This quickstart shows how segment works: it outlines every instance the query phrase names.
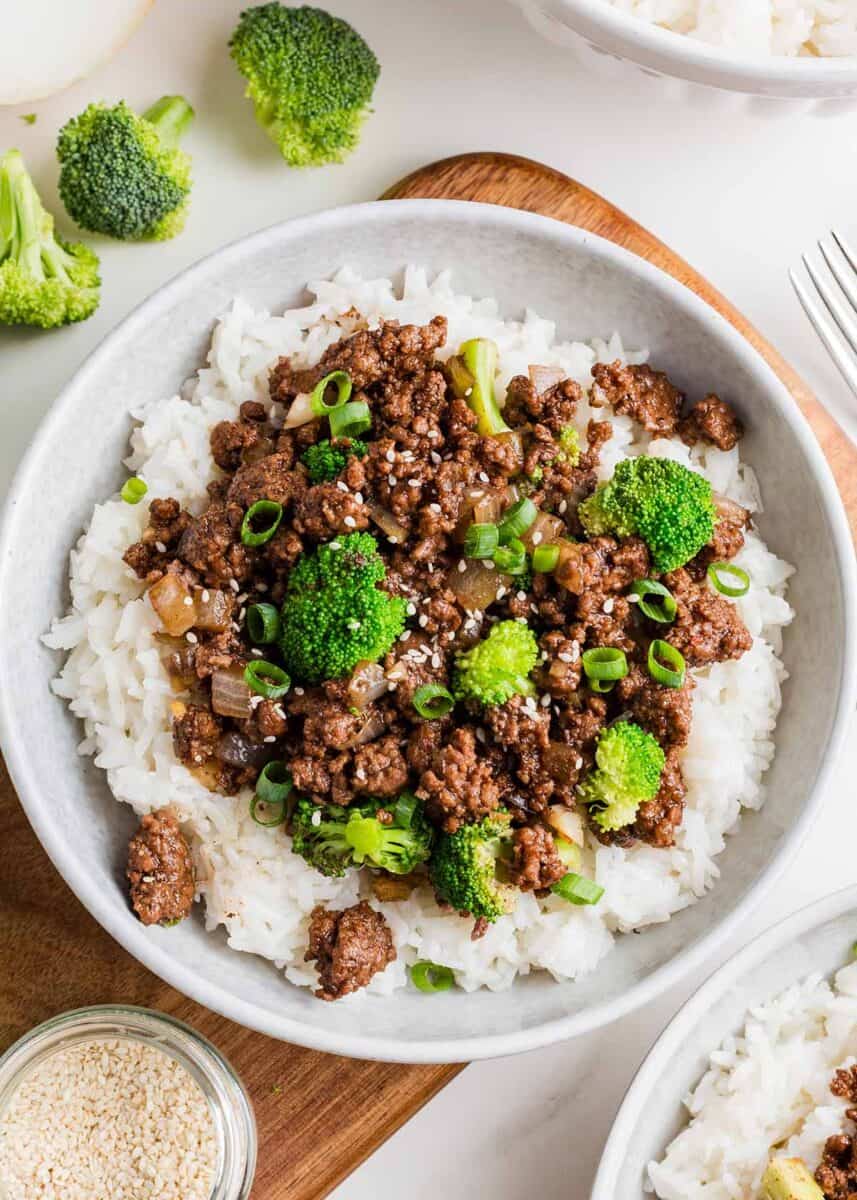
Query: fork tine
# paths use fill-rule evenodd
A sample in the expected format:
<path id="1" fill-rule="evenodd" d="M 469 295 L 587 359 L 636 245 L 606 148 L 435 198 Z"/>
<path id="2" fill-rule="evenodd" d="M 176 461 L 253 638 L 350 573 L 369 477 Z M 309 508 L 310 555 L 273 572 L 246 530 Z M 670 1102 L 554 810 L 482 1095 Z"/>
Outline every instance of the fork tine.
<path id="1" fill-rule="evenodd" d="M 857 255 L 849 243 L 836 229 L 831 231 L 834 239 L 856 273 L 857 271 Z"/>
<path id="2" fill-rule="evenodd" d="M 849 274 L 841 261 L 837 258 L 823 241 L 819 241 L 818 245 L 825 260 L 831 272 L 853 308 L 857 312 L 857 284 L 855 284 L 855 276 Z"/>
<path id="3" fill-rule="evenodd" d="M 837 295 L 816 269 L 808 256 L 804 253 L 802 260 L 811 279 L 817 291 L 828 310 L 833 317 L 853 350 L 857 351 L 857 321 L 848 311 Z"/>
<path id="4" fill-rule="evenodd" d="M 802 282 L 793 270 L 789 270 L 789 277 L 800 302 L 823 344 L 854 394 L 857 396 L 857 366 L 845 349 L 836 334 L 832 325 L 812 298 Z"/>

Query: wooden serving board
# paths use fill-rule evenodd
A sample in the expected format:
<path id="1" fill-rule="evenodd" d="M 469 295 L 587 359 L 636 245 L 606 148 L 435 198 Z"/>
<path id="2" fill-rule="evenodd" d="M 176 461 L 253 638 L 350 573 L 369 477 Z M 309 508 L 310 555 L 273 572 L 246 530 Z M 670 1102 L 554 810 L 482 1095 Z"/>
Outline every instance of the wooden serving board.
<path id="1" fill-rule="evenodd" d="M 217 1044 L 241 1073 L 255 1104 L 260 1136 L 259 1162 L 253 1200 L 320 1200 L 459 1071 L 460 1067 L 398 1066 L 337 1058 L 277 1042 L 240 1027 L 195 1004 L 161 982 L 121 949 L 82 907 L 57 874 L 31 830 L 0 763 L 0 1052 L 35 1024 L 64 1009 L 96 1003 L 123 1002 L 158 1008 L 189 1022 Z M 857 451 L 787 364 L 707 282 L 651 235 L 603 199 L 555 170 L 524 159 L 493 153 L 463 155 L 423 169 L 389 191 L 385 198 L 451 198 L 495 203 L 550 215 L 608 238 L 647 259 L 685 283 L 727 317 L 770 362 L 809 419 L 832 466 L 849 511 L 853 529 L 857 529 Z"/>

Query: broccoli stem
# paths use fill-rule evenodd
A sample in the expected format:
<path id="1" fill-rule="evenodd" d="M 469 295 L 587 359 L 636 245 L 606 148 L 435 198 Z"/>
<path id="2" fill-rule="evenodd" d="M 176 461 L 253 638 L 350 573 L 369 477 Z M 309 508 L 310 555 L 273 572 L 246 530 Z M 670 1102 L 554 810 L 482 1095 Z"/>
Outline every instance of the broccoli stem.
<path id="1" fill-rule="evenodd" d="M 479 433 L 485 437 L 511 431 L 504 420 L 496 399 L 495 388 L 495 378 L 497 369 L 498 351 L 497 345 L 492 340 L 484 338 L 476 338 L 463 343 L 459 352 L 467 369 L 473 378 L 472 390 L 468 398 L 468 404 L 477 416 Z"/>
<path id="2" fill-rule="evenodd" d="M 169 148 L 175 148 L 196 114 L 193 108 L 184 97 L 165 95 L 142 114 L 143 118 L 155 126 L 163 145 Z"/>
<path id="3" fill-rule="evenodd" d="M 34 280 L 43 281 L 45 276 L 42 260 L 43 236 L 47 234 L 46 241 L 53 242 L 51 219 L 43 208 L 19 151 L 11 151 L 4 156 L 3 163 L 8 199 L 4 204 L 8 209 L 9 252 Z"/>

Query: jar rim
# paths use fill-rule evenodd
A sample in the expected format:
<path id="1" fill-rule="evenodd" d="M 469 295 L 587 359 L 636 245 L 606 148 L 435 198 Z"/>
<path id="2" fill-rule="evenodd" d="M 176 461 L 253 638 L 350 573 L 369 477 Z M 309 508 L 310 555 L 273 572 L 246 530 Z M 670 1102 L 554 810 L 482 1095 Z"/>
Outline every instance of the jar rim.
<path id="1" fill-rule="evenodd" d="M 258 1137 L 252 1102 L 236 1070 L 211 1041 L 193 1027 L 171 1015 L 137 1005 L 105 1004 L 78 1008 L 54 1015 L 25 1033 L 0 1056 L 0 1114 L 21 1085 L 29 1071 L 55 1053 L 90 1040 L 120 1038 L 154 1046 L 179 1062 L 199 1086 L 207 1103 L 218 1148 L 218 1157 L 214 1182 L 208 1200 L 248 1200 L 255 1173 Z M 0 1183 L 0 1200 L 5 1193 Z"/>

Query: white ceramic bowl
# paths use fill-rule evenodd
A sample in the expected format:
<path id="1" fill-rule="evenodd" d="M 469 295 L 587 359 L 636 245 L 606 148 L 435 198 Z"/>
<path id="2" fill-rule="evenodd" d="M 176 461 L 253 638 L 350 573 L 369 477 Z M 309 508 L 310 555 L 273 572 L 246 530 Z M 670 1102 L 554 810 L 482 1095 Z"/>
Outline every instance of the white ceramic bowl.
<path id="1" fill-rule="evenodd" d="M 857 932 L 857 886 L 852 886 L 807 906 L 763 933 L 717 970 L 681 1008 L 646 1057 L 618 1113 L 607 1141 L 590 1200 L 652 1200 L 652 1193 L 643 1188 L 647 1163 L 662 1156 L 669 1142 L 687 1123 L 687 1114 L 682 1101 L 707 1070 L 709 1056 L 727 1036 L 737 1033 L 744 1025 L 750 1008 L 772 998 L 790 985 L 815 972 L 829 976 L 850 960 Z"/>
<path id="2" fill-rule="evenodd" d="M 405 1061 L 458 1061 L 524 1050 L 586 1032 L 648 1001 L 711 952 L 769 886 L 818 812 L 821 790 L 855 698 L 855 567 L 847 525 L 832 478 L 809 428 L 777 378 L 733 328 L 681 285 L 624 250 L 564 224 L 503 208 L 455 202 L 379 202 L 328 212 L 276 226 L 220 250 L 163 287 L 108 336 L 60 395 L 18 471 L 0 535 L 0 732 L 9 767 L 30 821 L 66 881 L 106 929 L 143 963 L 185 993 L 234 1020 L 284 1039 L 342 1054 Z M 790 595 L 799 615 L 787 637 L 784 656 L 791 674 L 778 731 L 779 752 L 769 776 L 770 799 L 762 812 L 748 817 L 721 857 L 721 883 L 704 901 L 639 937 L 623 937 L 595 974 L 578 984 L 558 984 L 539 972 L 502 993 L 401 994 L 329 1005 L 292 986 L 266 961 L 227 950 L 223 934 L 205 935 L 201 916 L 172 930 L 146 929 L 131 915 L 123 884 L 124 853 L 134 816 L 112 800 L 101 772 L 75 752 L 81 729 L 48 687 L 60 661 L 38 638 L 67 604 L 67 556 L 96 502 L 113 492 L 123 478 L 130 409 L 145 397 L 170 395 L 203 360 L 214 321 L 239 292 L 255 305 L 280 308 L 300 302 L 305 280 L 328 275 L 344 262 L 378 275 L 396 274 L 411 260 L 433 268 L 455 266 L 457 286 L 476 294 L 495 294 L 506 314 L 521 314 L 525 304 L 558 321 L 560 334 L 584 337 L 620 329 L 630 345 L 648 345 L 656 362 L 693 396 L 715 387 L 736 403 L 748 430 L 745 453 L 758 470 L 768 507 L 759 524 L 766 539 L 800 567 Z M 820 688 L 818 662 L 826 664 Z"/>
<path id="3" fill-rule="evenodd" d="M 740 105 L 766 116 L 785 116 L 810 111 L 828 115 L 857 108 L 857 57 L 828 58 L 769 56 L 744 56 L 644 22 L 600 0 L 515 0 L 536 30 L 551 41 L 569 47 L 600 73 L 608 75 L 631 65 L 658 80 L 677 103 L 690 102 L 697 107 L 714 109 Z"/>

